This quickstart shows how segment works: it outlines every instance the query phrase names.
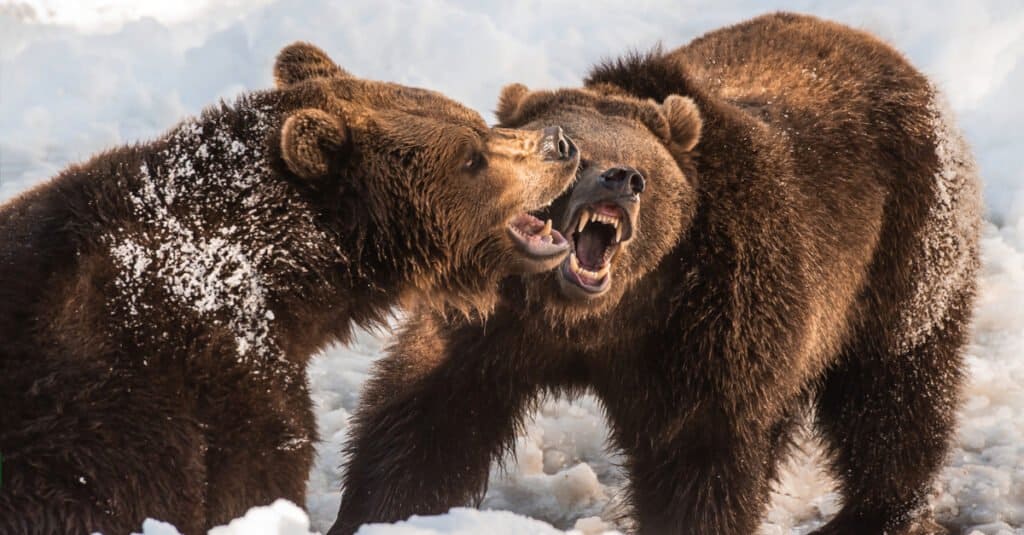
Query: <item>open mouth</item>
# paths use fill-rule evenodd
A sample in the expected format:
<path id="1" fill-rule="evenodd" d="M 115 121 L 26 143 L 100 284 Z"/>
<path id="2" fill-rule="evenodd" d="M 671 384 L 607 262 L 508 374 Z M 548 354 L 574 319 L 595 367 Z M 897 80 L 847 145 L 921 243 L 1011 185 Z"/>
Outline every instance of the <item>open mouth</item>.
<path id="1" fill-rule="evenodd" d="M 593 297 L 604 293 L 610 287 L 612 263 L 621 246 L 632 238 L 633 229 L 625 211 L 617 204 L 610 202 L 601 202 L 580 208 L 572 221 L 571 251 L 567 260 L 563 262 L 561 269 L 562 279 L 583 290 L 585 295 Z"/>
<path id="2" fill-rule="evenodd" d="M 542 271 L 553 268 L 563 257 L 570 248 L 568 241 L 560 232 L 552 228 L 552 221 L 548 218 L 545 222 L 528 213 L 521 213 L 512 219 L 507 225 L 508 234 L 517 248 L 524 256 L 529 271 Z"/>

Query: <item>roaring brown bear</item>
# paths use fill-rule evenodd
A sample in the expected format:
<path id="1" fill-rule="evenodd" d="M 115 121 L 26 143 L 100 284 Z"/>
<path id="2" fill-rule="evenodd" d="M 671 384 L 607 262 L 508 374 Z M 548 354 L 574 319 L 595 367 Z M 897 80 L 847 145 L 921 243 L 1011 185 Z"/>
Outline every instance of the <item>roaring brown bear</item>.
<path id="1" fill-rule="evenodd" d="M 580 156 L 558 127 L 525 130 L 489 129 L 478 114 L 434 92 L 352 77 L 313 46 L 299 43 L 282 50 L 275 67 L 276 89 L 246 95 L 181 123 L 157 141 L 108 151 L 0 207 L 0 451 L 4 460 L 0 504 L 0 533 L 129 533 L 148 516 L 172 522 L 187 534 L 197 533 L 282 496 L 302 505 L 316 434 L 304 367 L 310 355 L 331 341 L 346 340 L 353 325 L 377 323 L 398 301 L 445 303 L 466 310 L 489 307 L 500 277 L 555 267 L 570 248 L 558 232 L 526 212 L 546 206 L 573 182 Z"/>
<path id="2" fill-rule="evenodd" d="M 979 193 L 971 157 L 930 83 L 890 47 L 868 34 L 809 17 L 776 13 L 710 33 L 677 50 L 630 56 L 595 67 L 582 89 L 531 92 L 519 84 L 505 88 L 496 113 L 504 126 L 530 129 L 549 122 L 563 125 L 584 153 L 577 186 L 550 208 L 574 250 L 558 271 L 531 277 L 511 277 L 503 283 L 501 303 L 487 319 L 424 312 L 412 317 L 366 387 L 349 446 L 343 501 L 332 534 L 350 533 L 361 523 L 439 512 L 466 502 L 485 488 L 489 464 L 512 443 L 517 428 L 541 393 L 593 392 L 606 408 L 612 443 L 623 451 L 635 531 L 645 533 L 750 534 L 758 528 L 777 469 L 804 414 L 809 412 L 843 496 L 843 508 L 818 534 L 936 533 L 944 530 L 925 512 L 928 489 L 947 452 L 964 374 L 961 351 L 966 339 L 978 265 Z"/>

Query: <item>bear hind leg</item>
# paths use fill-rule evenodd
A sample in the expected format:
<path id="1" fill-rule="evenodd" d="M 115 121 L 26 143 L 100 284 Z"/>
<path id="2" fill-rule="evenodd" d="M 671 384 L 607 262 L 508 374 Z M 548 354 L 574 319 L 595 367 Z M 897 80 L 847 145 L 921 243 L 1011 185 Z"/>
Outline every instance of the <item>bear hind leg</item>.
<path id="1" fill-rule="evenodd" d="M 915 535 L 948 532 L 923 513 L 931 483 L 943 464 L 955 429 L 955 416 L 964 375 L 961 352 L 966 336 L 963 318 L 951 317 L 911 348 L 900 351 L 885 351 L 877 339 L 863 341 L 841 357 L 839 364 L 828 372 L 816 402 L 816 426 L 823 442 L 833 475 L 838 481 L 845 505 L 832 520 L 814 533 L 818 535 L 877 533 Z"/>

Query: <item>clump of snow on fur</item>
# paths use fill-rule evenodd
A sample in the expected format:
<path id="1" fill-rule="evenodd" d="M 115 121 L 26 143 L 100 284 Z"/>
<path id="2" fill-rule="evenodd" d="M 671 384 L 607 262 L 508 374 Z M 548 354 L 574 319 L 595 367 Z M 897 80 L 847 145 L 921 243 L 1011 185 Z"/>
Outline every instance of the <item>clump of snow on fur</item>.
<path id="1" fill-rule="evenodd" d="M 286 359 L 275 337 L 273 302 L 275 295 L 293 290 L 296 278 L 342 258 L 336 240 L 322 230 L 311 207 L 285 181 L 273 174 L 268 162 L 267 137 L 277 123 L 273 105 L 240 99 L 233 107 L 223 106 L 181 124 L 153 147 L 163 147 L 157 155 L 149 156 L 131 177 L 122 177 L 133 219 L 104 238 L 117 271 L 112 305 L 125 311 L 125 328 L 141 332 L 166 318 L 169 305 L 182 320 L 169 325 L 164 337 L 173 336 L 181 321 L 202 325 L 205 331 L 231 336 L 238 360 L 268 364 L 254 367 L 254 374 L 285 367 L 269 365 Z M 322 276 L 313 278 L 323 284 Z"/>
<path id="2" fill-rule="evenodd" d="M 954 299 L 961 293 L 971 289 L 978 266 L 976 243 L 979 235 L 982 209 L 979 181 L 976 166 L 966 141 L 957 126 L 952 111 L 939 91 L 934 89 L 929 109 L 935 141 L 935 152 L 938 159 L 938 168 L 934 176 L 934 199 L 926 220 L 917 232 L 922 254 L 913 256 L 914 288 L 911 299 L 901 311 L 901 336 L 898 349 L 902 352 L 910 350 L 919 345 L 943 322 Z"/>
<path id="3" fill-rule="evenodd" d="M 274 260 L 275 246 L 257 238 L 259 225 L 245 219 L 244 208 L 260 203 L 260 197 L 277 194 L 272 182 L 265 180 L 268 174 L 265 151 L 261 143 L 244 144 L 225 121 L 191 119 L 179 126 L 169 137 L 166 148 L 157 156 L 155 169 L 143 163 L 137 174 L 138 187 L 128 195 L 140 227 L 107 237 L 112 257 L 121 269 L 115 282 L 132 316 L 138 316 L 141 308 L 152 308 L 157 304 L 144 302 L 144 294 L 156 285 L 176 304 L 194 313 L 199 319 L 222 325 L 234 336 L 239 357 L 281 355 L 271 336 L 272 311 L 267 306 L 268 281 L 263 268 Z M 235 112 L 246 115 L 244 135 L 255 140 L 264 140 L 268 128 L 267 109 L 242 107 Z M 223 221 L 225 214 L 243 210 L 242 219 L 215 226 L 214 221 Z"/>

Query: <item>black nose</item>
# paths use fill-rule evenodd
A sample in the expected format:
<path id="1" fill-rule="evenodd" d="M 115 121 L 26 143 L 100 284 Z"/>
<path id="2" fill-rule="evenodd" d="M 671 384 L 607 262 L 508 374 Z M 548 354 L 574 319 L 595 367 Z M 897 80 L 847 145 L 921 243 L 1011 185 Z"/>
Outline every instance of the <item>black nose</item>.
<path id="1" fill-rule="evenodd" d="M 571 158 L 573 154 L 573 143 L 564 133 L 561 127 L 557 126 L 544 128 L 543 133 L 542 146 L 548 158 L 560 160 L 567 160 Z"/>
<path id="2" fill-rule="evenodd" d="M 645 181 L 642 175 L 636 170 L 627 166 L 610 168 L 600 175 L 600 182 L 606 188 L 626 194 L 638 194 L 644 191 L 645 187 Z"/>

